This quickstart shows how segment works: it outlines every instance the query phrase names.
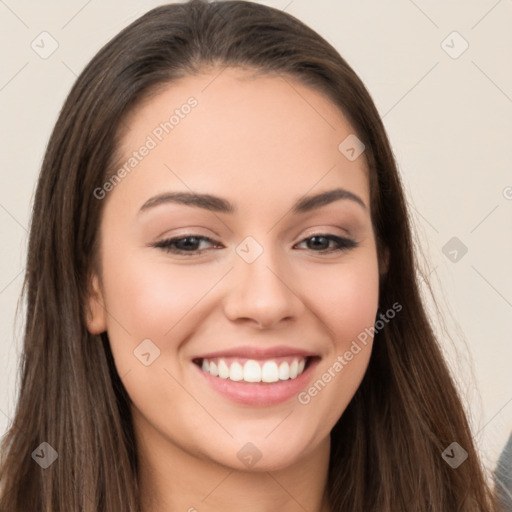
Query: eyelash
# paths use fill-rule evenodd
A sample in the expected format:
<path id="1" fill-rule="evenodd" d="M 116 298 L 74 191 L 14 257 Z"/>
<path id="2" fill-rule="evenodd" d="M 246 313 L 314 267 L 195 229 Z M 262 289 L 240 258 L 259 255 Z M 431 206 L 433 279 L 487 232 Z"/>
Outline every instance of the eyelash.
<path id="1" fill-rule="evenodd" d="M 214 240 L 204 236 L 190 234 L 185 236 L 167 239 L 160 241 L 153 245 L 153 247 L 159 248 L 169 253 L 191 256 L 203 253 L 205 249 L 201 250 L 196 249 L 191 251 L 179 250 L 173 246 L 178 242 L 192 238 L 201 241 L 205 241 L 214 242 Z M 343 251 L 347 251 L 358 246 L 358 243 L 353 240 L 333 235 L 318 233 L 304 239 L 300 243 L 305 242 L 314 238 L 324 238 L 337 243 L 339 247 L 332 249 L 326 249 L 319 251 L 312 251 L 321 254 L 328 254 Z"/>

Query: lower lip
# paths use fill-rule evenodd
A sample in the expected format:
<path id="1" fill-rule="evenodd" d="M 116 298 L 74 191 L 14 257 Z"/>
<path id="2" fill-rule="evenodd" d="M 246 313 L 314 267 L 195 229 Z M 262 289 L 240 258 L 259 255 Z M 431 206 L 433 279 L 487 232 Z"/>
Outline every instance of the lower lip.
<path id="1" fill-rule="evenodd" d="M 313 371 L 320 359 L 314 358 L 309 364 L 302 374 L 294 379 L 272 383 L 248 383 L 215 377 L 203 371 L 197 364 L 193 363 L 193 365 L 211 387 L 225 397 L 237 403 L 254 406 L 269 406 L 278 404 L 284 402 L 297 395 L 305 388 L 312 375 Z"/>

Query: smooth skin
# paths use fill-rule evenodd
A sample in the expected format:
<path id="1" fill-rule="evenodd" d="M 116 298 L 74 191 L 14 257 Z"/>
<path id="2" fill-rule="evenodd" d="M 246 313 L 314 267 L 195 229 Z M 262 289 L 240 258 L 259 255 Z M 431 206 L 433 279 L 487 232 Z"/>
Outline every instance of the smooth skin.
<path id="1" fill-rule="evenodd" d="M 101 274 L 92 275 L 88 328 L 93 334 L 107 330 L 117 370 L 131 399 L 141 470 L 140 480 L 145 512 L 173 510 L 269 512 L 330 511 L 325 495 L 331 431 L 355 393 L 367 369 L 372 340 L 307 404 L 300 404 L 296 397 L 274 406 L 249 406 L 226 399 L 206 383 L 192 359 L 198 355 L 244 345 L 267 347 L 282 345 L 313 351 L 321 357 L 307 387 L 322 377 L 365 328 L 373 327 L 378 308 L 379 268 L 374 233 L 370 216 L 368 170 L 364 155 L 351 162 L 337 148 L 353 130 L 341 112 L 326 96 L 288 77 L 258 74 L 251 70 L 236 68 L 216 69 L 182 79 L 146 98 L 127 118 L 121 146 L 126 161 L 170 114 L 194 95 L 198 103 L 119 184 L 106 194 L 100 230 Z M 142 204 L 158 194 L 178 191 L 207 193 L 227 199 L 237 208 L 237 213 L 221 213 L 169 202 L 140 211 Z M 337 200 L 307 213 L 292 215 L 291 208 L 298 198 L 341 187 L 360 197 L 366 207 L 348 199 Z M 212 239 L 195 244 L 196 252 L 179 256 L 154 245 L 167 238 L 196 235 Z M 256 240 L 264 252 L 250 265 L 235 250 L 249 236 Z M 146 338 L 160 350 L 160 355 L 147 367 L 133 353 Z M 261 459 L 250 468 L 236 456 L 249 441 L 261 454 Z M 309 238 L 329 234 L 357 241 L 357 247 L 334 252 L 336 241 Z"/>

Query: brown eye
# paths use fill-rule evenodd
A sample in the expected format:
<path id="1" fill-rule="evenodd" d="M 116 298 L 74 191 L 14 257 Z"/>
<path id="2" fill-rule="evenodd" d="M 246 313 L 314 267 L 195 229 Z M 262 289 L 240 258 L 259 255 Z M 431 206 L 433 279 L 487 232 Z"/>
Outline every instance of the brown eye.
<path id="1" fill-rule="evenodd" d="M 199 252 L 203 252 L 204 248 L 200 251 L 198 247 L 202 241 L 212 242 L 214 241 L 207 237 L 196 235 L 188 235 L 184 237 L 179 237 L 163 240 L 155 244 L 154 246 L 162 249 L 168 252 L 182 254 L 194 254 Z"/>
<path id="2" fill-rule="evenodd" d="M 213 240 L 207 237 L 198 235 L 186 235 L 188 236 L 177 237 L 163 240 L 154 244 L 154 247 L 159 248 L 167 252 L 175 254 L 194 255 L 204 252 L 207 249 L 200 249 L 201 242 L 216 244 Z M 309 250 L 319 253 L 331 253 L 350 249 L 359 245 L 353 240 L 333 235 L 323 234 L 317 234 L 303 240 L 301 244 L 306 243 Z M 335 246 L 329 248 L 330 242 L 334 242 Z"/>
<path id="3" fill-rule="evenodd" d="M 357 246 L 358 244 L 353 240 L 333 235 L 323 234 L 317 234 L 303 240 L 301 243 L 307 243 L 308 247 L 315 252 L 326 252 L 330 253 L 344 250 L 348 250 Z M 329 248 L 329 242 L 333 242 L 336 244 L 334 248 Z"/>

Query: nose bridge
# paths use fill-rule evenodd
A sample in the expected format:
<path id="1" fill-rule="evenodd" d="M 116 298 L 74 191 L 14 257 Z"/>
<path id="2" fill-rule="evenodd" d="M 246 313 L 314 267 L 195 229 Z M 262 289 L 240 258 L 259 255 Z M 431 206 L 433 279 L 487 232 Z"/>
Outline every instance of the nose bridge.
<path id="1" fill-rule="evenodd" d="M 226 313 L 233 320 L 237 318 L 250 318 L 262 325 L 272 325 L 280 320 L 297 314 L 300 301 L 295 294 L 289 273 L 285 269 L 286 262 L 282 255 L 278 254 L 279 248 L 271 246 L 271 236 L 259 237 L 261 242 L 252 236 L 247 236 L 236 248 L 235 266 L 233 280 L 234 284 L 227 302 Z"/>

